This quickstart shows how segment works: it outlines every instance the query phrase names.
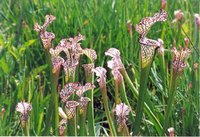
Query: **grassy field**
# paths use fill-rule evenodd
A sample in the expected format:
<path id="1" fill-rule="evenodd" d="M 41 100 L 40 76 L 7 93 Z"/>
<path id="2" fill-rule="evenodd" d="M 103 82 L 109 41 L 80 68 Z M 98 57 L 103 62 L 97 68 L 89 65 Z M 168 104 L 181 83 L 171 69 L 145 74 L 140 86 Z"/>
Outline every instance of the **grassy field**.
<path id="1" fill-rule="evenodd" d="M 114 127 L 117 132 L 117 125 L 116 116 L 113 110 L 116 105 L 116 88 L 114 80 L 110 70 L 107 66 L 107 62 L 110 58 L 105 56 L 105 52 L 110 48 L 117 48 L 120 52 L 121 59 L 124 65 L 127 76 L 123 75 L 125 85 L 124 89 L 128 102 L 124 101 L 123 94 L 119 86 L 120 97 L 122 101 L 130 104 L 132 110 L 126 125 L 129 135 L 136 135 L 135 133 L 138 99 L 136 93 L 141 93 L 140 88 L 143 86 L 141 74 L 142 73 L 139 53 L 140 49 L 139 36 L 138 32 L 136 32 L 135 27 L 144 17 L 149 17 L 160 11 L 161 7 L 161 0 L 1 0 L 0 5 L 0 107 L 2 110 L 0 120 L 0 135 L 6 136 L 7 135 L 17 136 L 26 135 L 36 136 L 45 135 L 58 135 L 58 108 L 51 106 L 52 100 L 54 105 L 61 106 L 64 110 L 64 104 L 58 96 L 57 91 L 54 94 L 53 89 L 60 91 L 66 83 L 64 71 L 61 71 L 57 81 L 58 85 L 53 83 L 55 80 L 51 73 L 51 69 L 46 52 L 39 37 L 39 33 L 34 30 L 34 24 L 37 22 L 42 25 L 46 15 L 51 14 L 57 18 L 52 24 L 48 26 L 47 30 L 54 33 L 56 37 L 53 43 L 55 48 L 61 39 L 66 38 L 74 37 L 81 33 L 86 39 L 80 43 L 82 48 L 91 48 L 95 50 L 97 54 L 97 59 L 94 66 L 102 66 L 107 70 L 106 87 L 107 91 L 108 107 Z M 200 127 L 199 123 L 200 121 L 199 117 L 200 69 L 199 65 L 200 61 L 200 29 L 197 28 L 194 15 L 196 13 L 200 14 L 200 0 L 167 0 L 167 6 L 166 11 L 168 16 L 166 21 L 154 24 L 148 34 L 148 37 L 156 40 L 160 37 L 164 42 L 164 55 L 161 57 L 156 53 L 147 78 L 147 83 L 146 95 L 144 99 L 149 109 L 144 108 L 138 134 L 144 136 L 169 135 L 169 133 L 163 128 L 167 117 L 167 106 L 169 101 L 171 88 L 171 82 L 176 83 L 172 106 L 172 113 L 169 114 L 169 122 L 166 128 L 173 127 L 175 130 L 175 135 L 182 136 L 199 136 Z M 87 117 L 85 122 L 81 120 L 81 115 L 76 115 L 78 128 L 72 127 L 72 131 L 76 129 L 78 135 L 92 135 L 90 128 L 92 124 L 95 135 L 113 135 L 108 118 L 105 108 L 105 99 L 95 77 L 94 78 L 95 89 L 88 92 L 93 92 L 94 118 Z M 184 45 L 184 38 L 189 38 L 188 46 L 192 52 L 186 61 L 187 66 L 174 82 L 172 75 L 172 50 L 175 40 L 178 49 Z M 23 100 L 29 102 L 32 106 L 28 123 L 28 135 L 21 125 L 20 119 L 20 115 L 16 110 L 17 103 Z M 89 60 L 82 56 L 73 81 L 79 82 L 83 84 L 87 82 L 82 65 L 90 62 Z M 173 22 L 174 18 L 174 11 L 180 9 L 184 15 L 181 21 Z M 82 133 L 82 127 L 79 126 L 85 126 L 85 133 Z M 131 31 L 128 28 L 128 24 L 132 24 Z M 70 124 L 67 124 L 68 131 L 70 131 Z M 94 125 L 88 120 L 93 119 Z M 64 135 L 74 135 L 67 132 Z M 57 96 L 57 100 L 53 100 L 55 96 Z M 196 69 L 195 62 L 198 66 Z"/>

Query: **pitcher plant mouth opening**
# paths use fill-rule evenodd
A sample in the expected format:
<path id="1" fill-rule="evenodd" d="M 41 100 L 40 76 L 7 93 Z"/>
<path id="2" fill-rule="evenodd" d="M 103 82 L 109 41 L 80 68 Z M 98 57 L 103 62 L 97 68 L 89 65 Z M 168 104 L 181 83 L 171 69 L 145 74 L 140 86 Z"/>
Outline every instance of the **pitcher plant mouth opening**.
<path id="1" fill-rule="evenodd" d="M 144 68 L 151 64 L 152 61 L 154 56 L 155 50 L 157 48 L 161 46 L 161 43 L 158 41 L 147 38 L 146 36 L 150 29 L 152 25 L 153 25 L 157 22 L 159 22 L 166 21 L 167 15 L 166 11 L 165 10 L 161 10 L 159 13 L 155 13 L 154 16 L 150 17 L 143 18 L 139 24 L 136 24 L 136 31 L 140 34 L 139 41 L 139 42 L 141 46 L 140 54 L 141 58 L 141 64 L 142 68 Z"/>
<path id="2" fill-rule="evenodd" d="M 173 47 L 172 50 L 173 55 L 173 59 L 172 63 L 173 71 L 179 73 L 177 74 L 181 74 L 184 68 L 188 66 L 186 64 L 185 62 L 186 58 L 190 55 L 191 51 L 188 47 L 184 47 L 186 48 L 184 49 L 181 47 L 179 52 L 176 48 L 177 47 Z"/>
<path id="3" fill-rule="evenodd" d="M 67 101 L 66 104 L 65 109 L 66 107 L 66 114 L 68 119 L 70 119 L 74 117 L 75 117 L 76 113 L 76 109 L 79 105 L 79 103 L 75 101 Z"/>
<path id="4" fill-rule="evenodd" d="M 126 124 L 126 123 L 128 119 L 129 112 L 131 111 L 129 107 L 125 104 L 123 103 L 119 103 L 121 104 L 117 104 L 114 110 L 117 116 L 117 123 L 119 130 L 123 129 Z"/>
<path id="5" fill-rule="evenodd" d="M 22 127 L 25 127 L 25 125 L 28 121 L 30 113 L 30 112 L 32 108 L 31 104 L 24 101 L 22 101 L 18 103 L 16 107 L 16 111 L 19 112 L 20 112 L 20 119 L 22 123 Z"/>
<path id="6" fill-rule="evenodd" d="M 29 103 L 24 101 L 24 100 L 20 102 L 19 102 L 16 107 L 16 111 L 20 113 L 20 119 L 24 135 L 27 136 L 29 136 L 29 127 L 28 122 L 30 114 L 30 112 L 32 109 L 32 105 Z"/>

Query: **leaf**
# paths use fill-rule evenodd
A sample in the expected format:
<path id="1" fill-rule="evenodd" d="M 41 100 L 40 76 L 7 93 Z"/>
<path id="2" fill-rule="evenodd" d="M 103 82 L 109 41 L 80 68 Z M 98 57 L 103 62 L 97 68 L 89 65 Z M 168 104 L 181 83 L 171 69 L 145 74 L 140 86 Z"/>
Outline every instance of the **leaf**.
<path id="1" fill-rule="evenodd" d="M 44 70 L 48 67 L 48 64 L 47 64 L 40 66 L 34 69 L 31 73 L 34 78 L 36 75 Z"/>
<path id="2" fill-rule="evenodd" d="M 9 73 L 9 69 L 8 65 L 5 61 L 5 58 L 2 58 L 0 61 L 1 66 L 0 67 L 2 70 L 4 74 L 8 74 Z"/>
<path id="3" fill-rule="evenodd" d="M 189 31 L 188 26 L 184 23 L 182 26 L 183 31 L 182 29 L 181 32 L 185 37 L 186 35 Z"/>
<path id="4" fill-rule="evenodd" d="M 24 43 L 24 47 L 28 47 L 32 45 L 36 42 L 37 39 L 34 39 L 30 40 Z"/>
<path id="5" fill-rule="evenodd" d="M 17 60 L 18 60 L 20 55 L 19 54 L 17 49 L 13 46 L 12 47 L 8 49 L 8 52 Z"/>
<path id="6" fill-rule="evenodd" d="M 11 55 L 8 53 L 6 53 L 4 57 L 0 59 L 0 64 L 1 64 L 0 68 L 2 69 L 4 74 L 7 74 L 13 70 L 15 66 L 15 63 L 13 59 L 12 55 Z"/>
<path id="7" fill-rule="evenodd" d="M 31 39 L 33 40 L 30 40 L 24 43 L 25 44 L 21 47 L 20 47 L 19 51 L 20 55 L 24 53 L 23 52 L 30 46 L 33 45 L 36 41 L 36 39 Z"/>

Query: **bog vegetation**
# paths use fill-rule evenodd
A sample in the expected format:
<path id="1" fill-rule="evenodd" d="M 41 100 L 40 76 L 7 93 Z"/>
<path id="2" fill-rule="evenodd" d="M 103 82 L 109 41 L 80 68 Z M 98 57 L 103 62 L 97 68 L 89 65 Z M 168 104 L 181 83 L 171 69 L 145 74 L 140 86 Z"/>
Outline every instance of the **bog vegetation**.
<path id="1" fill-rule="evenodd" d="M 186 136 L 199 136 L 199 116 L 200 56 L 200 34 L 200 2 L 196 0 L 138 0 L 104 0 L 100 1 L 94 0 L 83 1 L 73 0 L 2 0 L 0 4 L 0 109 L 0 135 L 5 136 L 9 135 L 16 136 L 51 136 L 55 135 L 68 136 L 131 136 L 135 135 L 148 136 L 164 135 L 171 136 L 177 135 Z"/>

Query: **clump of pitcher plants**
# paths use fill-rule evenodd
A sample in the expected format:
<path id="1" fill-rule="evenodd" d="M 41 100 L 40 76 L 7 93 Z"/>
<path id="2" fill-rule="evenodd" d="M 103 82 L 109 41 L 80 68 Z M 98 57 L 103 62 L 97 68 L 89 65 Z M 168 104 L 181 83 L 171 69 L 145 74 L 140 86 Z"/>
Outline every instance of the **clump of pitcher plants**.
<path id="1" fill-rule="evenodd" d="M 165 70 L 163 61 L 166 53 L 164 45 L 164 41 L 160 38 L 156 40 L 147 37 L 147 35 L 153 25 L 158 22 L 164 22 L 167 18 L 166 8 L 167 4 L 165 0 L 161 0 L 161 8 L 160 12 L 156 13 L 152 16 L 143 18 L 136 26 L 136 30 L 139 34 L 139 44 L 141 45 L 139 57 L 140 65 L 140 86 L 137 87 L 130 78 L 124 63 L 121 58 L 120 51 L 116 48 L 110 48 L 105 51 L 105 55 L 112 59 L 107 61 L 107 66 L 111 71 L 113 78 L 114 87 L 113 102 L 109 100 L 107 75 L 107 71 L 103 66 L 95 67 L 95 62 L 97 58 L 96 50 L 81 47 L 81 42 L 86 39 L 84 36 L 79 33 L 78 36 L 61 39 L 57 46 L 54 46 L 52 42 L 56 37 L 54 33 L 47 31 L 47 27 L 57 18 L 52 15 L 46 15 L 43 25 L 35 24 L 33 29 L 39 33 L 39 36 L 43 45 L 48 66 L 49 78 L 51 81 L 51 86 L 50 90 L 51 94 L 50 99 L 50 103 L 47 108 L 45 116 L 45 127 L 42 135 L 48 135 L 51 131 L 53 135 L 68 136 L 96 136 L 97 127 L 95 123 L 93 90 L 96 88 L 101 92 L 103 108 L 105 115 L 102 119 L 106 120 L 106 124 L 108 124 L 108 134 L 111 136 L 120 136 L 141 135 L 141 125 L 148 122 L 152 124 L 156 129 L 159 135 L 166 135 L 167 133 L 166 128 L 171 136 L 174 136 L 174 128 L 168 128 L 170 126 L 170 117 L 173 113 L 174 101 L 177 84 L 176 80 L 180 77 L 187 65 L 185 61 L 192 51 L 189 48 L 189 40 L 185 38 L 185 48 L 180 47 L 179 51 L 175 45 L 169 53 L 172 54 L 171 73 L 171 79 L 169 87 L 167 102 L 167 108 L 163 107 L 165 113 L 160 115 L 165 119 L 164 123 L 160 123 L 155 111 L 152 108 L 147 91 L 148 80 L 156 52 L 157 48 L 160 61 L 161 61 L 161 71 Z M 30 103 L 23 101 L 17 104 L 16 111 L 20 113 L 20 120 L 25 136 L 29 135 L 28 121 L 32 107 Z M 181 21 L 183 17 L 183 13 L 180 9 L 174 12 L 175 20 L 172 22 Z M 136 107 L 132 105 L 128 95 L 127 89 L 129 88 L 135 100 Z M 83 81 L 77 81 L 76 77 L 79 73 L 80 68 L 84 71 L 84 76 L 82 76 Z M 88 60 L 87 64 L 80 65 L 80 63 L 82 56 L 86 56 Z M 128 24 L 128 28 L 131 38 L 133 33 L 132 24 Z M 143 118 L 143 112 L 153 121 L 151 122 Z M 94 85 L 94 73 L 97 77 L 98 86 Z M 195 17 L 197 27 L 198 25 L 199 17 L 196 13 Z M 60 81 L 62 81 L 62 87 L 58 88 Z M 4 113 L 2 108 L 2 120 L 4 117 Z M 60 78 L 61 74 L 65 77 Z"/>

